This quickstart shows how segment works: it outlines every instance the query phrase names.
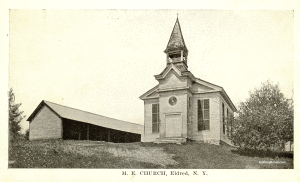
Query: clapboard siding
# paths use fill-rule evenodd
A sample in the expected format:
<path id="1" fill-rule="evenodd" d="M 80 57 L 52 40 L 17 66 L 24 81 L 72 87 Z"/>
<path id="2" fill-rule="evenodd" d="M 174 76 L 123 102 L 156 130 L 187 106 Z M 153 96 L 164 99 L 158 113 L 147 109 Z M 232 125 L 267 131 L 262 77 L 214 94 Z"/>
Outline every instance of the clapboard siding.
<path id="1" fill-rule="evenodd" d="M 219 107 L 220 103 L 220 94 L 218 93 L 209 93 L 205 94 L 195 94 L 193 98 L 193 117 L 192 117 L 194 121 L 192 122 L 193 128 L 193 140 L 198 140 L 210 142 L 216 142 L 220 141 L 220 111 Z M 209 99 L 210 103 L 210 130 L 200 131 L 198 131 L 198 118 L 197 114 L 198 100 L 201 99 Z"/>
<path id="2" fill-rule="evenodd" d="M 151 142 L 155 141 L 156 138 L 159 138 L 159 133 L 152 133 L 152 104 L 158 104 L 159 102 L 159 100 L 157 99 L 148 99 L 150 100 L 145 100 L 144 109 L 144 131 L 144 136 L 142 141 L 145 142 Z"/>
<path id="3" fill-rule="evenodd" d="M 60 117 L 58 116 L 46 106 L 43 106 L 43 107 L 33 120 L 30 123 L 30 131 L 29 138 L 30 140 L 39 139 L 47 139 L 62 138 L 62 121 Z"/>

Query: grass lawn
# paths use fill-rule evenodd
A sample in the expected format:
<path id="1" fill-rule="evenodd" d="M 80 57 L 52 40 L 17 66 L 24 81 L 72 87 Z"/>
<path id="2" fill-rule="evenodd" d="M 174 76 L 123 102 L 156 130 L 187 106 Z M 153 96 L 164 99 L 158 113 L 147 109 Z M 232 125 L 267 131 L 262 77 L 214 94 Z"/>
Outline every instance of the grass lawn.
<path id="1" fill-rule="evenodd" d="M 273 154 L 268 156 L 257 153 L 253 154 L 244 153 L 232 147 L 225 145 L 219 145 L 219 146 L 203 143 L 188 142 L 182 145 L 172 144 L 135 143 L 112 143 L 91 141 L 53 140 L 43 140 L 39 141 L 21 141 L 12 143 L 9 147 L 9 168 L 114 168 L 118 169 L 131 168 L 137 169 L 146 168 L 154 168 L 177 169 L 185 168 L 189 169 L 260 169 L 264 168 L 271 169 L 293 169 L 293 154 L 286 155 L 278 154 Z"/>

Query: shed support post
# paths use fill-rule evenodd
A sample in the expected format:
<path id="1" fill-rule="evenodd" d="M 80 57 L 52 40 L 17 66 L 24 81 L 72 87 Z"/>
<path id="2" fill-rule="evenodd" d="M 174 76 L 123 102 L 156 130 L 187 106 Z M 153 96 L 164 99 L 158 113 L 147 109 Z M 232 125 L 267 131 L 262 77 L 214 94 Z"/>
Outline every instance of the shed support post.
<path id="1" fill-rule="evenodd" d="M 87 140 L 89 140 L 89 123 L 87 126 Z"/>
<path id="2" fill-rule="evenodd" d="M 79 141 L 81 138 L 81 127 L 80 125 L 79 134 Z"/>
<path id="3" fill-rule="evenodd" d="M 63 119 L 61 119 L 61 139 L 64 139 L 63 131 L 64 127 L 63 123 Z M 29 134 L 30 132 L 30 124 L 29 126 Z"/>
<path id="4" fill-rule="evenodd" d="M 110 129 L 108 132 L 108 142 L 110 142 Z"/>

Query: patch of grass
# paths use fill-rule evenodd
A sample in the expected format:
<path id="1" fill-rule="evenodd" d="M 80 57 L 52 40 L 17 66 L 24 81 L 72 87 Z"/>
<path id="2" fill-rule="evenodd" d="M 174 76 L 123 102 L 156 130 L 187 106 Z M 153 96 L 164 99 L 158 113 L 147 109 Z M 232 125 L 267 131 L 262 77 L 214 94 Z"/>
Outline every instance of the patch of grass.
<path id="1" fill-rule="evenodd" d="M 246 153 L 235 148 L 225 145 L 218 146 L 204 143 L 188 142 L 182 145 L 172 144 L 136 143 L 112 143 L 91 141 L 53 140 L 29 141 L 23 141 L 13 142 L 9 147 L 9 160 L 14 162 L 9 164 L 9 168 L 112 168 L 116 169 L 133 168 L 137 169 L 146 168 L 193 169 L 259 169 L 288 169 L 293 168 L 293 157 L 290 153 L 286 154 L 259 155 L 254 152 L 250 153 Z"/>
<path id="2" fill-rule="evenodd" d="M 231 147 L 227 145 L 219 145 L 219 146 L 203 143 L 188 142 L 182 147 L 178 147 L 174 145 L 169 144 L 164 146 L 165 150 L 170 153 L 175 154 L 176 156 L 175 160 L 180 161 L 180 164 L 171 168 L 178 168 L 203 169 L 243 169 L 247 168 L 256 169 L 288 169 L 293 168 L 293 159 L 282 156 L 282 158 L 272 158 L 268 156 L 264 156 L 263 158 L 256 156 L 249 156 L 241 155 L 238 149 Z M 270 163 L 262 163 L 265 161 Z"/>
<path id="3" fill-rule="evenodd" d="M 92 143 L 86 142 L 60 141 L 33 141 L 32 142 L 26 141 L 21 142 L 12 144 L 9 149 L 9 160 L 15 163 L 9 164 L 9 168 L 112 168 L 116 169 L 121 168 L 158 168 L 161 166 L 151 163 L 141 162 L 134 160 L 129 160 L 124 157 L 117 157 L 110 153 L 100 150 L 96 152 L 90 152 L 91 147 L 87 147 L 75 145 L 73 144 L 83 144 Z M 69 150 L 65 147 L 69 147 L 71 146 L 73 147 Z"/>
<path id="4" fill-rule="evenodd" d="M 251 156 L 244 155 L 237 149 L 228 145 L 213 145 L 205 143 L 188 142 L 183 145 L 169 144 L 164 144 L 144 143 L 140 146 L 147 147 L 161 147 L 167 152 L 171 154 L 175 154 L 174 159 L 180 164 L 172 166 L 168 166 L 168 168 L 189 169 L 252 169 L 289 169 L 293 168 L 293 158 L 288 157 L 285 155 L 280 156 L 282 157 L 273 158 L 269 156 L 265 156 L 261 157 L 255 155 Z"/>

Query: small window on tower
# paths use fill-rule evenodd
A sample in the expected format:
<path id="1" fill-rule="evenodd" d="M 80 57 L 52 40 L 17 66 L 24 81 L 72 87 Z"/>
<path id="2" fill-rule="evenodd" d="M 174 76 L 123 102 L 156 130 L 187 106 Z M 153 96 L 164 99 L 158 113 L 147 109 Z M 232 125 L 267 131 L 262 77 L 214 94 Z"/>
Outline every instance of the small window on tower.
<path id="1" fill-rule="evenodd" d="M 172 58 L 176 58 L 181 57 L 181 54 L 170 54 L 169 57 Z"/>
<path id="2" fill-rule="evenodd" d="M 169 54 L 169 55 L 170 60 L 168 61 L 173 62 L 180 62 L 181 60 L 181 53 L 172 53 L 174 54 Z"/>

